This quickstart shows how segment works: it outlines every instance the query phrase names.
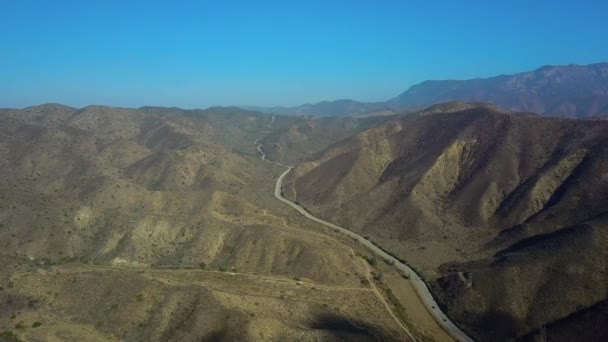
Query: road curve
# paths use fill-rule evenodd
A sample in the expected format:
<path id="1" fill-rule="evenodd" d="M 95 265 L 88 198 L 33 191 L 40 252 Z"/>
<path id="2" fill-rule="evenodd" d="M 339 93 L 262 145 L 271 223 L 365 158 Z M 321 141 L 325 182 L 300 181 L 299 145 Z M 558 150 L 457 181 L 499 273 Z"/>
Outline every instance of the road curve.
<path id="1" fill-rule="evenodd" d="M 408 266 L 392 256 L 363 237 L 349 230 L 318 218 L 314 216 L 301 206 L 289 200 L 282 196 L 282 184 L 284 179 L 292 170 L 294 166 L 288 166 L 274 161 L 268 160 L 265 152 L 257 140 L 256 142 L 257 148 L 261 155 L 262 160 L 286 167 L 288 169 L 280 175 L 275 184 L 274 194 L 276 198 L 295 209 L 307 218 L 311 220 L 340 232 L 354 239 L 371 250 L 377 255 L 389 263 L 393 263 L 396 268 L 404 275 L 408 277 L 420 298 L 431 314 L 442 328 L 453 338 L 459 342 L 473 342 L 474 340 L 456 326 L 441 310 L 432 295 L 427 286 L 417 273 Z"/>

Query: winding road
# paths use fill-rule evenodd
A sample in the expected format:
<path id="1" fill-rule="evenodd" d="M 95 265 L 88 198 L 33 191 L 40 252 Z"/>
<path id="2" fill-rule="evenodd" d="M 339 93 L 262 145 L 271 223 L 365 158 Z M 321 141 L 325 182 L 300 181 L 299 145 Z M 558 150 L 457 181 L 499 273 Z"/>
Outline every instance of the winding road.
<path id="1" fill-rule="evenodd" d="M 347 229 L 318 218 L 314 216 L 301 206 L 283 197 L 282 192 L 282 184 L 284 179 L 291 171 L 293 167 L 277 162 L 269 160 L 259 141 L 256 141 L 257 150 L 261 155 L 261 159 L 287 168 L 287 170 L 280 175 L 275 184 L 274 195 L 277 199 L 281 201 L 295 209 L 307 218 L 311 220 L 340 232 L 356 240 L 387 262 L 392 264 L 404 275 L 408 277 L 421 300 L 438 323 L 452 338 L 459 342 L 473 342 L 473 339 L 457 327 L 441 310 L 432 295 L 427 286 L 418 274 L 408 266 L 361 236 Z"/>

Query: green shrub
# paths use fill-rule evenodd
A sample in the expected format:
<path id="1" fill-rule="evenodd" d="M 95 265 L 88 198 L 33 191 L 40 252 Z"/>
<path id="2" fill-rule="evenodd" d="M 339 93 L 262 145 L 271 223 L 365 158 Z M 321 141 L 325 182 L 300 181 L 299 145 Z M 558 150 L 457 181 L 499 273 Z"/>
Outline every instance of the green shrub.
<path id="1" fill-rule="evenodd" d="M 42 323 L 37 321 L 38 322 L 34 322 L 32 325 L 32 328 L 36 328 L 42 325 Z"/>

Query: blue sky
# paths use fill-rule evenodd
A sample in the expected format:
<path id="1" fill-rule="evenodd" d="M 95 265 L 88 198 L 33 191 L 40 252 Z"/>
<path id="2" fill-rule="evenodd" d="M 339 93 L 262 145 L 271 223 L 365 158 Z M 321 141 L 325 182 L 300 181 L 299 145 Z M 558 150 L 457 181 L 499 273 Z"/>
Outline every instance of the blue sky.
<path id="1" fill-rule="evenodd" d="M 351 98 L 364 101 L 386 100 L 399 94 L 413 84 L 428 79 L 462 79 L 531 70 L 547 64 L 585 64 L 608 60 L 607 1 L 546 1 L 439 1 L 315 1 L 165 1 L 18 1 L 0 0 L 0 107 L 20 107 L 47 102 L 57 102 L 80 107 L 90 104 L 136 107 L 143 105 L 177 106 L 187 108 L 221 105 L 290 105 L 342 98 Z"/>

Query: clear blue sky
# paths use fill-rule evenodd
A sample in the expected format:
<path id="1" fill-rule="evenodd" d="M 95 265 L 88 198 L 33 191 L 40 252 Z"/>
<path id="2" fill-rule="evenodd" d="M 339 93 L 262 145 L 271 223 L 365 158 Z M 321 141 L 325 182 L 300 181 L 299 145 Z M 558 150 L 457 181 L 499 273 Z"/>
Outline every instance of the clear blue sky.
<path id="1" fill-rule="evenodd" d="M 90 104 L 103 104 L 119 106 L 162 105 L 190 108 L 217 105 L 290 105 L 342 98 L 370 101 L 387 99 L 397 95 L 413 84 L 428 79 L 460 79 L 526 71 L 548 64 L 585 64 L 608 60 L 608 0 L 462 1 L 330 1 L 262 1 L 122 1 L 0 0 L 0 107 L 20 107 L 47 102 L 57 102 L 80 107 Z"/>

